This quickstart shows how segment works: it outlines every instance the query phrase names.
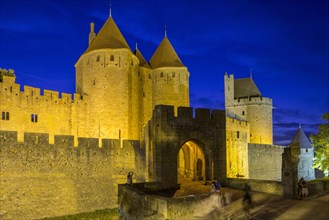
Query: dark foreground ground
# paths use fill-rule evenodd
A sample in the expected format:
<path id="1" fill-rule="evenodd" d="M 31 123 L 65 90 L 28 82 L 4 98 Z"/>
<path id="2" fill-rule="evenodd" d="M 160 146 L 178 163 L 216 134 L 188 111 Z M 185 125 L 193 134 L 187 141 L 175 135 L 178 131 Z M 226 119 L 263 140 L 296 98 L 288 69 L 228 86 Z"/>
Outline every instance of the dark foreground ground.
<path id="1" fill-rule="evenodd" d="M 325 220 L 329 220 L 329 192 L 326 192 L 315 195 L 313 195 L 307 199 L 303 200 L 286 199 L 281 197 L 263 193 L 253 192 L 254 207 L 250 211 L 251 219 L 256 220 Z M 228 204 L 219 210 L 211 209 L 205 202 L 204 210 L 209 210 L 204 213 L 191 213 L 191 215 L 178 219 L 185 220 L 202 219 L 206 220 L 217 219 L 229 219 L 238 220 L 247 219 L 242 209 L 241 204 L 242 203 L 241 199 L 243 192 L 239 190 L 227 188 L 223 188 L 222 193 L 225 194 L 228 199 Z M 117 209 L 107 209 L 89 213 L 83 213 L 76 215 L 51 218 L 46 218 L 49 220 L 94 220 L 112 220 L 117 219 Z M 177 191 L 174 196 L 176 197 L 194 194 L 209 192 L 209 186 L 196 182 L 186 182 L 181 184 L 181 190 Z M 159 219 L 157 218 L 147 218 L 150 219 Z"/>

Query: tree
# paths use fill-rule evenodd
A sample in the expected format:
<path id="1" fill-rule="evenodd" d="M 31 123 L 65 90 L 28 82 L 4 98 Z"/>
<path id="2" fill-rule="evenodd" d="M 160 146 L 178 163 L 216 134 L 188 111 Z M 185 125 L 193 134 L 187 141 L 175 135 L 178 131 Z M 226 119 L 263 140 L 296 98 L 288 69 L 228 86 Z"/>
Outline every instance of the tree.
<path id="1" fill-rule="evenodd" d="M 314 168 L 316 168 L 324 172 L 325 176 L 329 176 L 329 111 L 322 116 L 323 121 L 324 120 L 328 122 L 327 123 L 321 124 L 319 126 L 319 130 L 317 134 L 313 135 L 310 136 L 310 138 L 314 147 L 315 156 L 314 161 Z"/>

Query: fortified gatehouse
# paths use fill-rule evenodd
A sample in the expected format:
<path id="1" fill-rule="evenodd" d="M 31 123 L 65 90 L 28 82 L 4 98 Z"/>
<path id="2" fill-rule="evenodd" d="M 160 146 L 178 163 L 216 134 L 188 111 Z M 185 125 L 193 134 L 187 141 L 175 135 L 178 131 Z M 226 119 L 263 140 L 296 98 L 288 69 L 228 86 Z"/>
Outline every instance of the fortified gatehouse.
<path id="1" fill-rule="evenodd" d="M 145 128 L 144 135 L 144 143 L 146 147 L 147 157 L 147 165 L 149 181 L 160 182 L 164 188 L 176 187 L 182 178 L 186 178 L 192 180 L 212 180 L 213 178 L 222 179 L 226 178 L 226 141 L 225 124 L 226 122 L 225 111 L 204 109 L 195 109 L 195 117 L 193 117 L 193 109 L 188 107 L 178 107 L 178 116 L 174 117 L 174 106 L 156 106 L 153 112 L 153 117 Z"/>

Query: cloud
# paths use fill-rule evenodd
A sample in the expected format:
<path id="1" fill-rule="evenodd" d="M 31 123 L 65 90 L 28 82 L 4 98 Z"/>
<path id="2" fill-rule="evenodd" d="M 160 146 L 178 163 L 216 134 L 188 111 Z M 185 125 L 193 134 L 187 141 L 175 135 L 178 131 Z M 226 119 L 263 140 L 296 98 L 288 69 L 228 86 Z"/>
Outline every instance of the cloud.
<path id="1" fill-rule="evenodd" d="M 217 109 L 224 109 L 224 103 L 223 101 L 218 99 L 218 97 L 212 96 L 203 96 L 192 94 L 190 96 L 190 101 L 191 107 L 196 108 L 200 108 Z"/>

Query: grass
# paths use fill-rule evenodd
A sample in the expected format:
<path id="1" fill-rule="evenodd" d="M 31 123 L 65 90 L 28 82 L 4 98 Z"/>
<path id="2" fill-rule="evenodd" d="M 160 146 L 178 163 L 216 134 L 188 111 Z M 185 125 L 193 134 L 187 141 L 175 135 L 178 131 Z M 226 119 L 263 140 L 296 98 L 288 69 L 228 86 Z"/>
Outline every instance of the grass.
<path id="1" fill-rule="evenodd" d="M 45 218 L 42 220 L 117 220 L 118 218 L 118 209 L 116 208 L 112 208 L 114 209 L 110 209 L 98 210 L 94 212 L 82 213 L 74 215 L 70 215 L 57 217 L 49 218 Z"/>

